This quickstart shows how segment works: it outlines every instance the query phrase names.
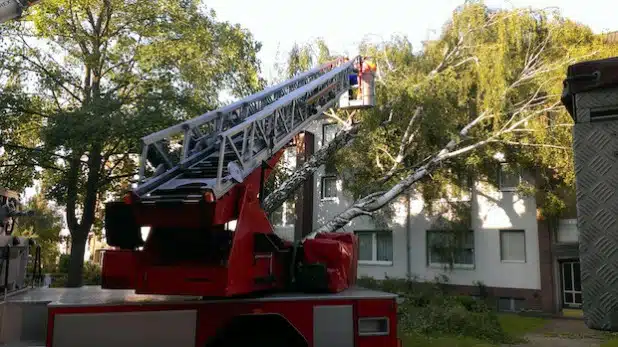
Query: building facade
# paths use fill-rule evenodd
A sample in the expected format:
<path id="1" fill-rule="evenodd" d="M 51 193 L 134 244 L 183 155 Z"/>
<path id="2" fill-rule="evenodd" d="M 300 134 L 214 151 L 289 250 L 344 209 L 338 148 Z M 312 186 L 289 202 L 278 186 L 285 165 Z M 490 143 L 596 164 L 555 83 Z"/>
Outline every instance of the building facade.
<path id="1" fill-rule="evenodd" d="M 342 229 L 356 233 L 359 237 L 359 275 L 382 279 L 387 277 L 406 278 L 422 281 L 431 281 L 438 277 L 446 277 L 455 290 L 463 294 L 476 295 L 481 286 L 492 296 L 498 298 L 499 307 L 504 311 L 532 310 L 556 313 L 566 308 L 578 309 L 581 305 L 581 288 L 579 276 L 578 233 L 573 213 L 562 218 L 550 221 L 538 218 L 536 197 L 518 195 L 517 188 L 522 180 L 535 185 L 534 174 L 523 172 L 506 163 L 500 163 L 497 175 L 498 186 L 481 181 L 473 182 L 468 191 L 448 201 L 434 201 L 430 211 L 417 192 L 410 191 L 391 204 L 392 213 L 388 220 L 378 223 L 368 217 L 359 217 Z M 335 171 L 323 166 L 315 173 L 311 183 L 300 190 L 298 199 L 285 203 L 271 218 L 276 232 L 287 240 L 297 239 L 344 210 L 353 202 L 342 190 L 342 182 Z M 338 129 L 336 124 L 323 119 L 312 124 L 304 135 L 303 148 L 295 147 L 288 148 L 284 157 L 285 164 L 293 166 L 312 154 L 310 150 L 318 150 L 333 138 Z M 466 205 L 470 216 L 466 229 L 459 231 L 458 248 L 450 253 L 450 261 L 445 261 L 440 246 L 447 232 L 441 220 L 448 216 L 448 209 L 434 208 L 454 203 Z"/>

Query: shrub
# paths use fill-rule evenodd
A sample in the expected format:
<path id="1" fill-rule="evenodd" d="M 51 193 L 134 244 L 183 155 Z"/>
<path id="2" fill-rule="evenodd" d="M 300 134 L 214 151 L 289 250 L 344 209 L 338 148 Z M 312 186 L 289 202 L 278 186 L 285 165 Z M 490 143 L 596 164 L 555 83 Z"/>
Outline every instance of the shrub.
<path id="1" fill-rule="evenodd" d="M 396 293 L 403 299 L 398 308 L 398 324 L 401 330 L 406 333 L 433 336 L 439 335 L 462 336 L 472 337 L 494 343 L 504 343 L 511 342 L 509 335 L 502 329 L 496 313 L 484 300 L 476 300 L 470 296 L 450 295 L 444 284 L 447 280 L 438 277 L 435 281 L 427 283 L 417 282 L 412 280 L 387 278 L 381 281 L 362 277 L 357 283 L 361 286 Z"/>
<path id="2" fill-rule="evenodd" d="M 65 274 L 69 272 L 70 256 L 69 254 L 63 254 L 59 256 L 58 271 L 60 273 L 65 273 Z"/>
<path id="3" fill-rule="evenodd" d="M 59 288 L 66 287 L 68 276 L 66 273 L 57 273 L 55 274 L 51 274 L 51 283 L 50 287 L 55 288 Z"/>
<path id="4" fill-rule="evenodd" d="M 84 263 L 83 278 L 83 285 L 101 285 L 101 267 L 95 263 L 89 262 Z"/>
<path id="5" fill-rule="evenodd" d="M 52 278 L 52 282 L 51 287 L 65 287 L 67 282 L 68 274 L 69 270 L 70 256 L 68 255 L 61 255 L 58 266 L 58 272 L 50 274 Z M 101 285 L 101 267 L 94 263 L 87 261 L 84 265 L 82 276 L 83 280 L 83 285 Z"/>

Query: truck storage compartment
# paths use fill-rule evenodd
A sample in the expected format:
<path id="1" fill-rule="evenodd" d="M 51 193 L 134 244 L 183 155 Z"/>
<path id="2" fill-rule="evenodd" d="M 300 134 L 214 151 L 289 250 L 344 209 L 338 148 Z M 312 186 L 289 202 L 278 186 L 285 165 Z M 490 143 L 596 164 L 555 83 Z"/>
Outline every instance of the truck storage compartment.
<path id="1" fill-rule="evenodd" d="M 304 242 L 303 249 L 303 266 L 301 272 L 300 279 L 305 290 L 320 291 L 326 291 L 334 293 L 340 292 L 354 285 L 356 281 L 357 261 L 357 237 L 351 233 L 323 233 L 316 235 L 315 239 L 309 239 Z"/>

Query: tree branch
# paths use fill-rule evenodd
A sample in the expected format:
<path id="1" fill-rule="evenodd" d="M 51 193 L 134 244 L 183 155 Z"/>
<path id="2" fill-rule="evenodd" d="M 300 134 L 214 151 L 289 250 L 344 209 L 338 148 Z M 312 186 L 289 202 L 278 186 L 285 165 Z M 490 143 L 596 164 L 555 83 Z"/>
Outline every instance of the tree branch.
<path id="1" fill-rule="evenodd" d="M 110 176 L 102 180 L 101 186 L 102 186 L 115 180 L 120 179 L 131 177 L 132 177 L 138 174 L 138 172 L 134 172 L 132 173 Z"/>
<path id="2" fill-rule="evenodd" d="M 36 59 L 37 59 L 38 63 L 34 61 L 24 54 L 20 56 L 38 68 L 45 73 L 45 75 L 55 81 L 58 86 L 64 90 L 76 100 L 80 102 L 83 101 L 68 88 L 64 84 L 63 82 L 59 80 L 45 67 L 43 63 L 37 55 L 35 55 Z M 24 39 L 25 38 L 21 37 L 23 43 L 28 49 L 33 50 Z M 54 60 L 56 66 L 60 66 L 55 60 Z M 78 86 L 72 85 L 74 87 L 79 88 Z"/>
<path id="3" fill-rule="evenodd" d="M 516 146 L 529 146 L 533 147 L 550 148 L 565 150 L 572 150 L 572 148 L 570 147 L 562 146 L 547 144 L 529 143 L 513 141 L 501 140 L 493 140 L 489 142 L 493 142 L 500 143 Z"/>
<path id="4" fill-rule="evenodd" d="M 389 170 L 380 180 L 381 182 L 385 182 L 389 180 L 394 174 L 398 167 L 403 161 L 405 157 L 405 153 L 411 143 L 414 139 L 414 133 L 412 129 L 417 119 L 422 113 L 422 107 L 417 107 L 406 128 L 404 134 L 401 139 L 399 149 L 396 157 L 392 157 L 387 151 L 388 156 L 393 159 L 393 164 Z"/>
<path id="5" fill-rule="evenodd" d="M 373 213 L 385 206 L 419 181 L 429 175 L 443 162 L 447 160 L 473 151 L 492 142 L 496 141 L 498 137 L 514 129 L 525 122 L 536 113 L 531 114 L 517 122 L 505 130 L 497 132 L 485 139 L 461 148 L 456 147 L 463 142 L 462 139 L 466 139 L 470 130 L 482 120 L 493 117 L 487 113 L 483 112 L 482 114 L 462 128 L 458 135 L 458 138 L 450 141 L 443 149 L 431 156 L 429 161 L 419 167 L 396 184 L 388 191 L 374 193 L 355 201 L 351 207 L 342 212 L 326 223 L 308 235 L 307 238 L 315 237 L 316 234 L 326 232 L 333 232 L 345 226 L 353 219 L 362 215 L 368 215 Z"/>
<path id="6" fill-rule="evenodd" d="M 360 129 L 359 123 L 352 123 L 340 130 L 330 142 L 312 155 L 312 157 L 304 163 L 301 167 L 296 169 L 286 181 L 264 199 L 263 208 L 268 214 L 274 211 L 292 196 L 305 181 L 324 164 L 335 152 L 344 147 L 354 140 Z"/>
<path id="7" fill-rule="evenodd" d="M 70 160 L 70 156 L 58 154 L 44 149 L 45 148 L 33 148 L 15 144 L 9 143 L 1 143 L 0 141 L 0 146 L 1 146 L 18 149 L 25 150 L 42 154 L 49 156 L 58 158 L 66 160 Z M 81 164 L 82 163 L 87 163 L 87 162 L 80 159 Z"/>
<path id="8" fill-rule="evenodd" d="M 463 148 L 456 151 L 453 151 L 458 142 L 455 140 L 450 141 L 443 149 L 433 155 L 428 163 L 421 166 L 387 191 L 373 193 L 354 202 L 351 207 L 342 212 L 326 223 L 308 235 L 307 238 L 313 238 L 316 234 L 326 232 L 333 232 L 345 226 L 353 219 L 362 215 L 370 215 L 385 206 L 413 185 L 428 175 L 445 160 L 471 151 L 488 143 L 489 139 Z M 465 138 L 472 127 L 486 117 L 484 113 L 463 128 L 459 134 L 459 138 Z"/>
<path id="9" fill-rule="evenodd" d="M 14 167 L 18 168 L 23 167 L 39 167 L 45 169 L 47 169 L 60 172 L 66 172 L 64 169 L 49 165 L 42 164 L 38 163 L 17 163 L 15 164 L 0 164 L 0 167 Z"/>

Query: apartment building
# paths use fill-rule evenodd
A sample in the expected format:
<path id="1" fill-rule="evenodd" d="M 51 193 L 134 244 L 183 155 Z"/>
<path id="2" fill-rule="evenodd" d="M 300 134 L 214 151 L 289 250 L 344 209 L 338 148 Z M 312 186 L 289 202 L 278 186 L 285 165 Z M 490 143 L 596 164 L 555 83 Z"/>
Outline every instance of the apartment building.
<path id="1" fill-rule="evenodd" d="M 490 295 L 499 298 L 499 306 L 504 311 L 535 310 L 557 313 L 566 308 L 580 308 L 582 302 L 578 255 L 578 232 L 573 208 L 562 219 L 544 220 L 538 217 L 536 197 L 520 196 L 516 189 L 523 179 L 534 185 L 534 173 L 523 172 L 497 158 L 498 187 L 483 181 L 473 182 L 469 191 L 450 201 L 435 201 L 430 212 L 417 192 L 410 191 L 391 204 L 392 213 L 388 220 L 379 223 L 368 217 L 357 218 L 343 229 L 359 235 L 359 276 L 369 276 L 379 279 L 387 277 L 412 278 L 422 281 L 430 281 L 444 274 L 455 289 L 463 294 L 478 295 L 480 282 Z M 271 218 L 276 232 L 286 239 L 297 239 L 344 210 L 353 201 L 341 190 L 342 182 L 334 171 L 323 166 L 301 190 L 298 198 L 283 205 Z M 334 137 L 338 125 L 323 119 L 313 123 L 299 139 L 296 147 L 287 148 L 284 158 L 285 165 L 296 166 Z M 453 206 L 454 202 L 467 209 L 470 217 L 458 240 L 460 244 L 447 262 L 440 248 L 445 233 L 443 221 L 449 218 L 449 208 L 434 208 Z"/>

